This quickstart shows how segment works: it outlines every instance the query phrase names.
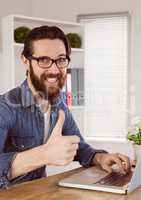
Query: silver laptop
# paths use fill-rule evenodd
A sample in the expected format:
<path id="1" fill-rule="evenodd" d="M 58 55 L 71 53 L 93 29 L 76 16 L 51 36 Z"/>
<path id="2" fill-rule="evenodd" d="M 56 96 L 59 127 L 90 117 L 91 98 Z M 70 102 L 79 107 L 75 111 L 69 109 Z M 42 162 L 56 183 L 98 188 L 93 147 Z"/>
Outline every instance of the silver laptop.
<path id="1" fill-rule="evenodd" d="M 117 193 L 124 194 L 132 192 L 135 189 L 139 186 L 141 185 L 141 160 L 140 158 L 135 167 L 132 168 L 131 172 L 125 175 L 120 174 L 117 170 L 114 169 L 112 173 L 109 174 L 106 172 L 97 167 L 92 167 L 85 169 L 82 171 L 73 175 L 69 176 L 69 177 L 64 179 L 59 182 L 59 185 L 65 187 L 70 187 L 77 188 L 94 190 L 101 191 Z"/>

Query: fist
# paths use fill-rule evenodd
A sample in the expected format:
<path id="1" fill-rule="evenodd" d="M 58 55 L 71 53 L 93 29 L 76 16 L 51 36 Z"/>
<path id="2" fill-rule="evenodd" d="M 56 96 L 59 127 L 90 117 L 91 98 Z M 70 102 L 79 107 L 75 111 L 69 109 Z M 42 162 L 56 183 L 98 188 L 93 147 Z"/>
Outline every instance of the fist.
<path id="1" fill-rule="evenodd" d="M 42 145 L 44 146 L 44 155 L 45 163 L 49 165 L 53 165 L 57 166 L 66 165 L 73 161 L 75 156 L 76 155 L 80 140 L 80 138 L 79 137 L 74 135 L 70 136 L 63 136 L 62 133 L 62 129 L 65 119 L 65 115 L 63 111 L 61 110 L 60 109 L 57 122 L 53 130 L 49 139 L 46 144 Z"/>

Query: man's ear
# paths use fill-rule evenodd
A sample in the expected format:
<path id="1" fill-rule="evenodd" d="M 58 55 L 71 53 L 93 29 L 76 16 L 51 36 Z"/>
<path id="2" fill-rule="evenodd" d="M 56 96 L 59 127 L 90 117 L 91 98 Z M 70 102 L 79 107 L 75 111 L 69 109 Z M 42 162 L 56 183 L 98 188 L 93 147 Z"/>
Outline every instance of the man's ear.
<path id="1" fill-rule="evenodd" d="M 23 55 L 21 55 L 21 59 L 27 71 L 31 70 L 30 69 L 30 64 L 28 59 Z"/>

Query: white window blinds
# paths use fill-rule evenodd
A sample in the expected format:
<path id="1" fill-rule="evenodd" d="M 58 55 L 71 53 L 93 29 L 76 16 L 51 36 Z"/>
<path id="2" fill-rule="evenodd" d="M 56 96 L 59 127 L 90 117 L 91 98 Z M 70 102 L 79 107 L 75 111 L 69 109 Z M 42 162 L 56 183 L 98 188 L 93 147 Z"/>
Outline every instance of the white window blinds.
<path id="1" fill-rule="evenodd" d="M 119 138 L 124 137 L 126 133 L 127 125 L 127 115 L 128 101 L 127 97 L 128 93 L 127 89 L 128 69 L 128 15 L 114 16 L 104 16 L 99 16 L 89 20 L 80 20 L 84 23 L 85 29 L 84 39 L 85 45 L 85 92 L 85 128 L 84 132 L 86 136 L 91 137 L 97 137 L 104 138 L 102 137 Z"/>

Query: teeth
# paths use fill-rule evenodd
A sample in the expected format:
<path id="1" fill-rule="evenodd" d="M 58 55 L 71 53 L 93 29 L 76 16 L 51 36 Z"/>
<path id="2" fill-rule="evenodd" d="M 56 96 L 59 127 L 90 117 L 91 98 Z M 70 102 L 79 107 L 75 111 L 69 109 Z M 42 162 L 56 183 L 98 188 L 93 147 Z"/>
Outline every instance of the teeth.
<path id="1" fill-rule="evenodd" d="M 51 83 L 55 83 L 57 80 L 57 78 L 48 78 L 47 81 Z"/>

